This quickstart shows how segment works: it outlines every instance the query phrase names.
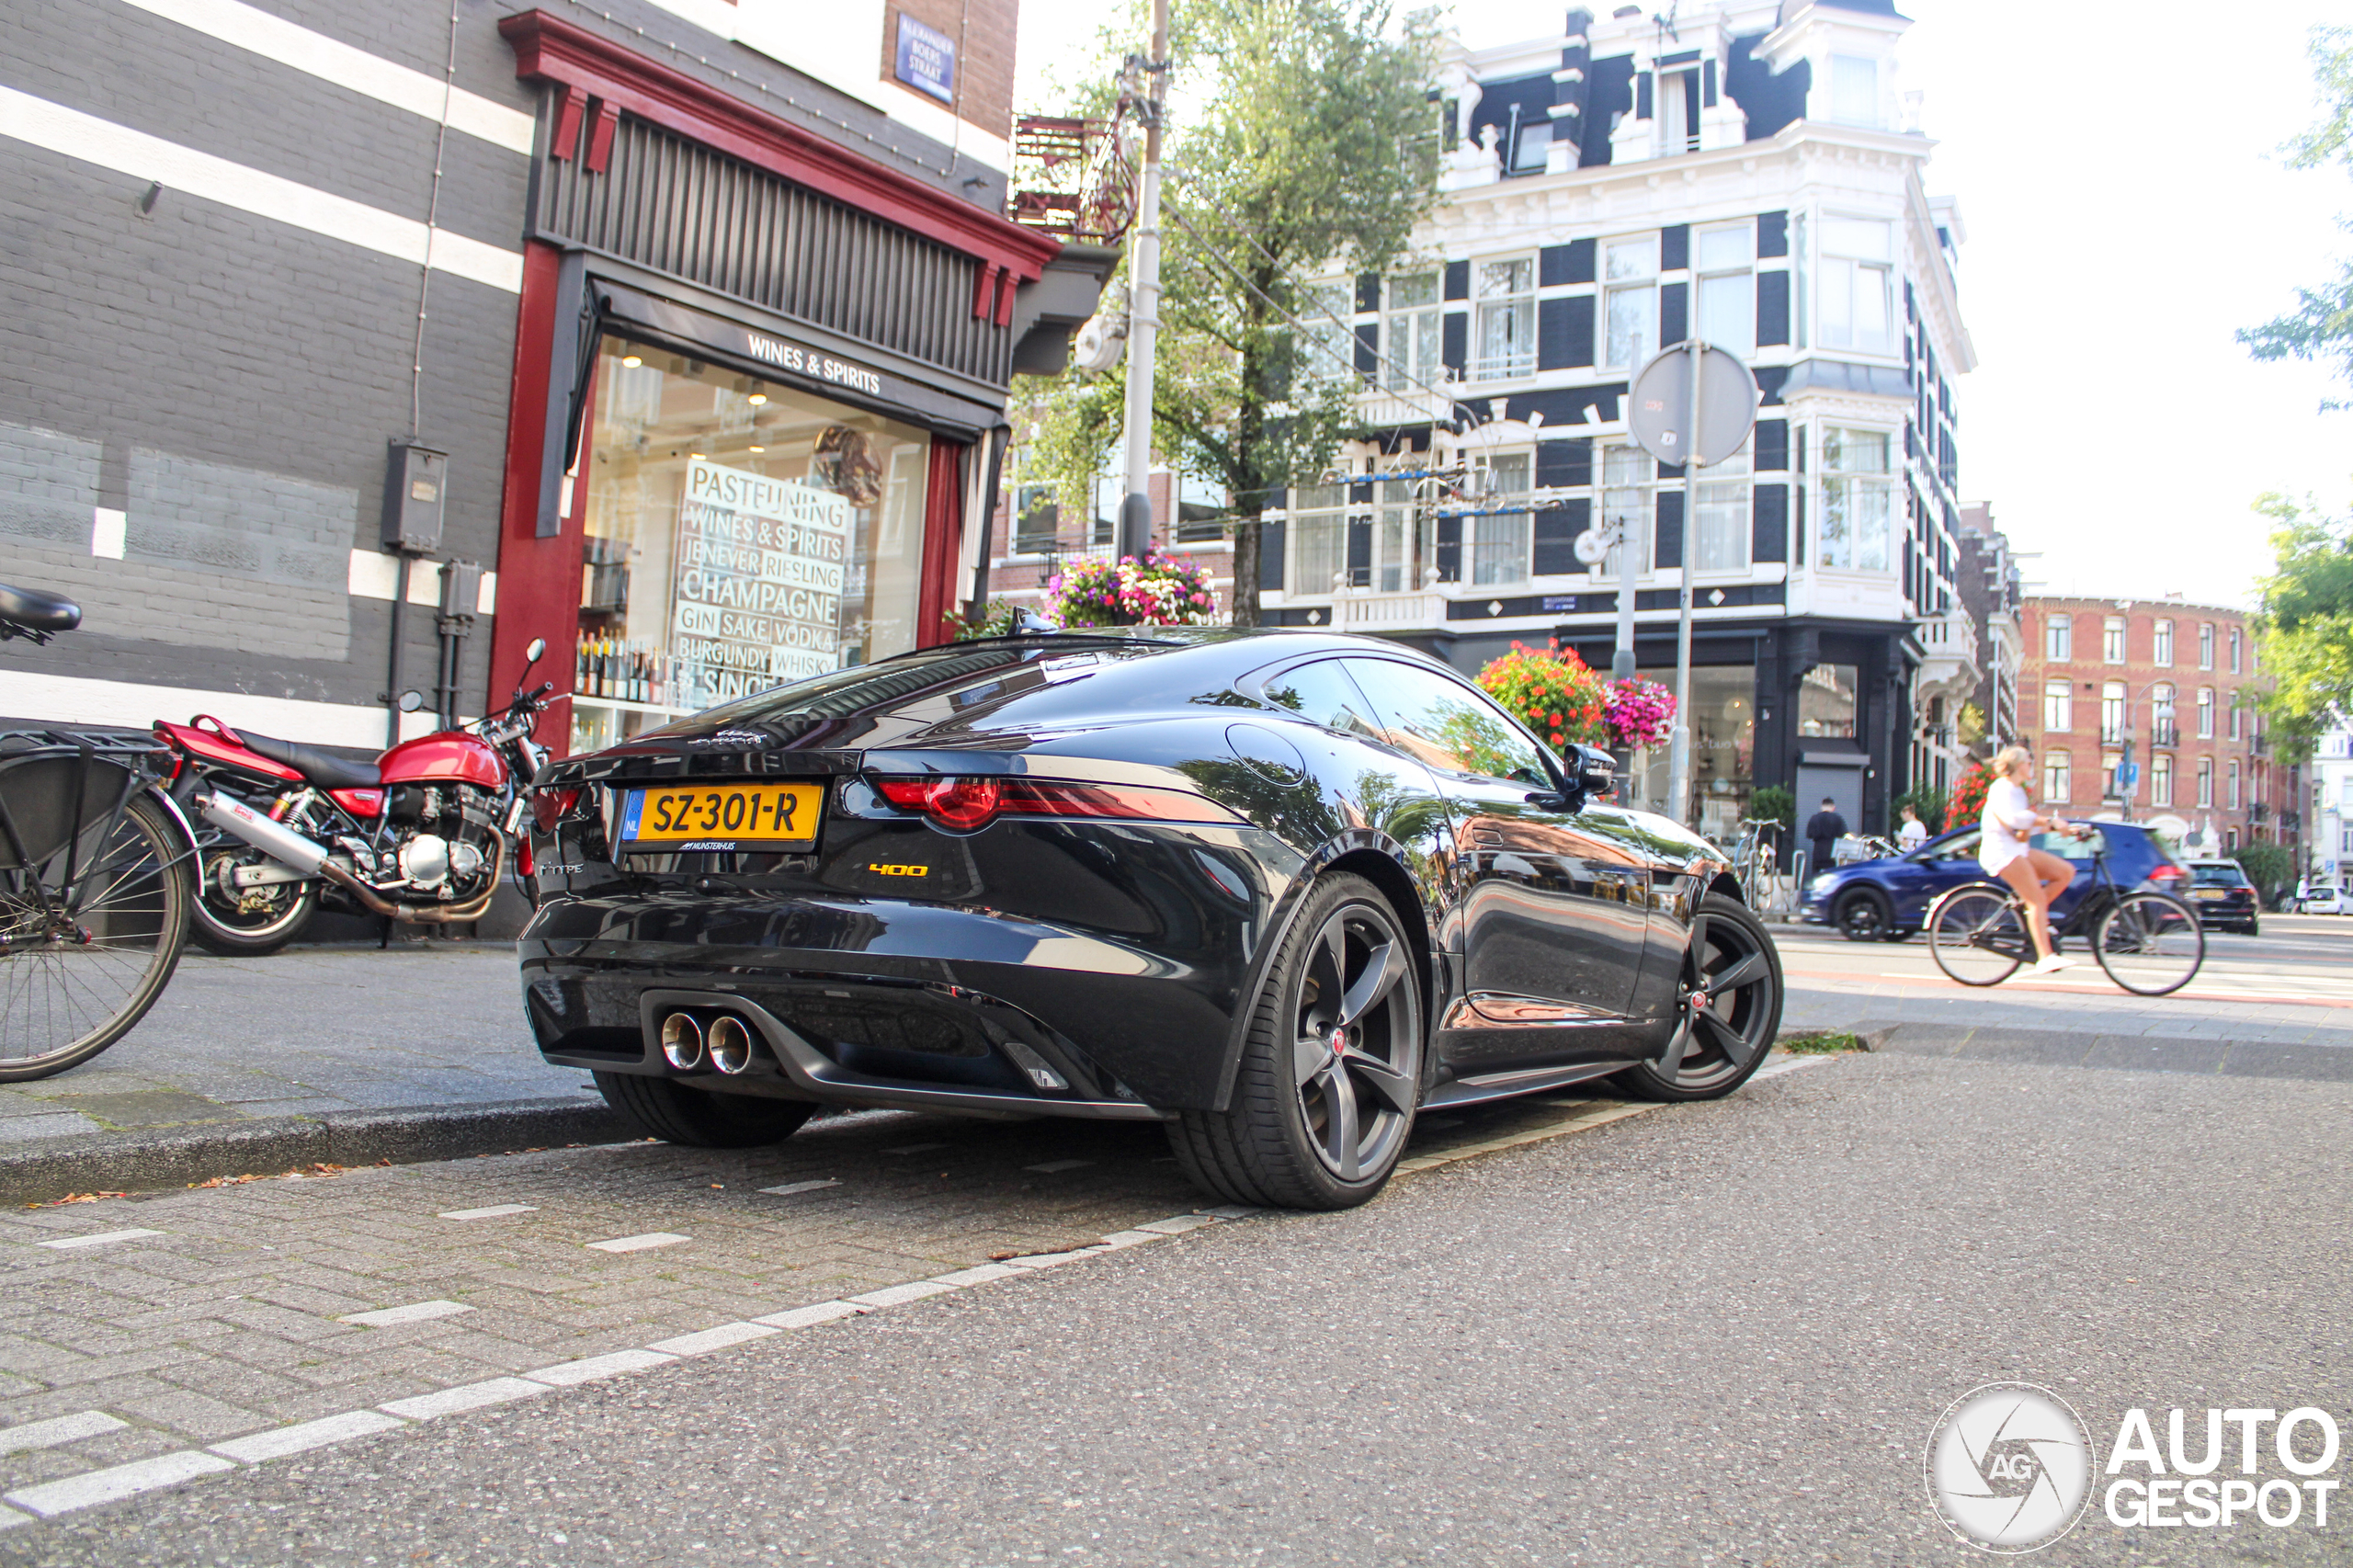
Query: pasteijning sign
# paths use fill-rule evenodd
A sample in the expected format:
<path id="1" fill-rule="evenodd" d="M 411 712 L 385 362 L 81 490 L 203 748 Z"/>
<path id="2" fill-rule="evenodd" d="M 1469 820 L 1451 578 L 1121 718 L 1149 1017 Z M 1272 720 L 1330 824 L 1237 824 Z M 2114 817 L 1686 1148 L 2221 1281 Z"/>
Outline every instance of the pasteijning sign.
<path id="1" fill-rule="evenodd" d="M 845 496 L 796 481 L 778 479 L 697 459 L 689 462 L 679 517 L 675 623 L 682 702 L 696 707 L 830 670 L 836 661 L 835 634 L 849 550 L 852 505 Z"/>

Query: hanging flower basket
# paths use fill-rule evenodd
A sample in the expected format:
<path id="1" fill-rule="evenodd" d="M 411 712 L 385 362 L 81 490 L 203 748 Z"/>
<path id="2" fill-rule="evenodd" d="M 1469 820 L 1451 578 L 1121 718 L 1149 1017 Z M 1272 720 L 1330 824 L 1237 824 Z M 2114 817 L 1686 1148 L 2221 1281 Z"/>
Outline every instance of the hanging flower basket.
<path id="1" fill-rule="evenodd" d="M 1511 652 L 1483 666 L 1475 683 L 1558 751 L 1574 743 L 1606 746 L 1611 739 L 1607 720 L 1605 683 L 1573 651 L 1531 649 L 1515 642 Z"/>
<path id="2" fill-rule="evenodd" d="M 1048 615 L 1063 627 L 1213 624 L 1220 619 L 1215 597 L 1205 573 L 1192 563 L 1149 553 L 1142 558 L 1081 562 L 1049 579 L 1046 585 Z"/>

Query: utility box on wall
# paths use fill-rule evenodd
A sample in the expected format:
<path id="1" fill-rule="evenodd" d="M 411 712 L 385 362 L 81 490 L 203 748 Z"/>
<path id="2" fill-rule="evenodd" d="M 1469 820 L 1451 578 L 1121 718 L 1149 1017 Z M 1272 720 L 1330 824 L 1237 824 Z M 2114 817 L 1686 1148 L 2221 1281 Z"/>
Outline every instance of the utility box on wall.
<path id="1" fill-rule="evenodd" d="M 381 543 L 384 550 L 413 555 L 427 555 L 439 548 L 444 527 L 448 453 L 414 441 L 395 440 L 389 444 L 389 458 L 381 522 Z"/>

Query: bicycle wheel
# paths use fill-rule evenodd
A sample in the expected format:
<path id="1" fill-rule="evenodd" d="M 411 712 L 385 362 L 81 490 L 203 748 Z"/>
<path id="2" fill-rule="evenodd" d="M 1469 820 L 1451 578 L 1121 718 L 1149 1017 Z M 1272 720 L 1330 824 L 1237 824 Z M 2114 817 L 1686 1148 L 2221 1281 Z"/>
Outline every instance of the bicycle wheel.
<path id="1" fill-rule="evenodd" d="M 2178 989 L 2192 978 L 2202 962 L 2205 945 L 2200 920 L 2189 904 L 2171 896 L 2148 891 L 2125 894 L 2101 915 L 2093 930 L 2093 949 L 2101 967 L 2118 985 L 2139 995 L 2163 995 Z"/>
<path id="2" fill-rule="evenodd" d="M 1943 896 L 1931 910 L 1927 924 L 1930 952 L 1940 970 L 1960 984 L 1980 987 L 1993 985 L 2009 977 L 2026 959 L 2031 944 L 2018 908 L 2008 896 L 1989 887 L 1961 887 Z"/>
<path id="3" fill-rule="evenodd" d="M 192 892 L 179 834 L 162 808 L 142 794 L 133 799 L 113 827 L 95 826 L 82 833 L 77 857 L 63 845 L 32 866 L 0 870 L 0 1082 L 20 1082 L 53 1075 L 89 1059 L 119 1040 L 144 1016 L 172 975 L 188 937 Z M 69 858 L 78 862 L 72 885 L 65 885 Z"/>

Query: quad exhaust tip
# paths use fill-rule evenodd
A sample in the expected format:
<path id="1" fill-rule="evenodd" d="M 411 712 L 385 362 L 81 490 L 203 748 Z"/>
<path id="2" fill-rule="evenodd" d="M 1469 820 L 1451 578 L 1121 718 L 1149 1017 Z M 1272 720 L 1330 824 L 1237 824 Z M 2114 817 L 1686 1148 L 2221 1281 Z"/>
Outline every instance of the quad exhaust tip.
<path id="1" fill-rule="evenodd" d="M 753 1057 L 753 1041 L 745 1023 L 733 1017 L 722 1016 L 712 1024 L 707 1037 L 710 1063 L 720 1074 L 732 1076 L 741 1074 L 750 1068 Z"/>
<path id="2" fill-rule="evenodd" d="M 701 1065 L 706 1051 L 703 1029 L 693 1017 L 684 1012 L 674 1012 L 665 1017 L 661 1025 L 660 1042 L 664 1057 L 672 1067 L 682 1072 L 692 1072 Z"/>

